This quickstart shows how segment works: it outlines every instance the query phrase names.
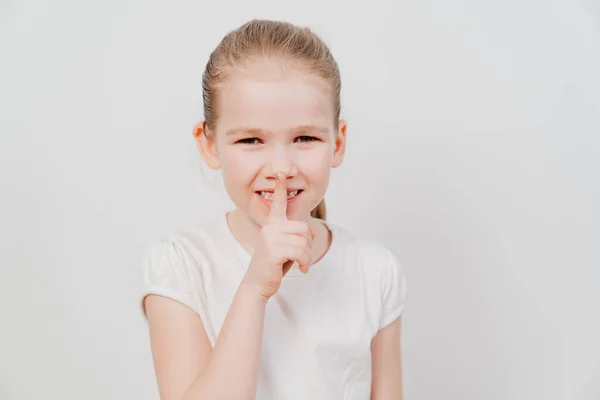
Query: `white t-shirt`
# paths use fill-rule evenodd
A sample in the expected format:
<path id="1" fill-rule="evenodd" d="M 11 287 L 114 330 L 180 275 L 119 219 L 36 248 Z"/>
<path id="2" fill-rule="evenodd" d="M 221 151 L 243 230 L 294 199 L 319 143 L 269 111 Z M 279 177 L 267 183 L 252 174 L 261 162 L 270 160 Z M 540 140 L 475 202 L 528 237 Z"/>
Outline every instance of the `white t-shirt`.
<path id="1" fill-rule="evenodd" d="M 370 398 L 371 374 L 370 342 L 378 331 L 398 318 L 403 310 L 406 288 L 405 275 L 395 255 L 379 242 L 355 238 L 350 232 L 329 222 L 323 221 L 332 233 L 331 246 L 325 255 L 311 267 L 306 275 L 294 266 L 284 277 L 280 289 L 268 302 L 266 307 L 257 394 L 257 400 L 326 399 L 365 400 Z M 143 260 L 141 281 L 142 287 L 142 299 L 149 294 L 157 294 L 179 301 L 198 313 L 202 320 L 210 342 L 214 345 L 236 290 L 251 260 L 251 256 L 234 237 L 229 228 L 226 215 L 223 214 L 207 223 L 179 231 L 149 246 Z"/>

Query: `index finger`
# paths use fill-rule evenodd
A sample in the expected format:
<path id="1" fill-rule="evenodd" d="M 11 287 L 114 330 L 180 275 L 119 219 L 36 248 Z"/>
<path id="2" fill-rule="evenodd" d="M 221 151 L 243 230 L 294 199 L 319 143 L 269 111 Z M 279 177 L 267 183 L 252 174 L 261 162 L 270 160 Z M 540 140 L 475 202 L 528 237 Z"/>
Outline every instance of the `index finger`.
<path id="1" fill-rule="evenodd" d="M 270 208 L 269 217 L 270 219 L 285 220 L 287 219 L 287 195 L 286 178 L 284 174 L 280 172 L 281 173 L 277 173 L 277 178 L 274 191 L 272 198 L 272 203 Z"/>

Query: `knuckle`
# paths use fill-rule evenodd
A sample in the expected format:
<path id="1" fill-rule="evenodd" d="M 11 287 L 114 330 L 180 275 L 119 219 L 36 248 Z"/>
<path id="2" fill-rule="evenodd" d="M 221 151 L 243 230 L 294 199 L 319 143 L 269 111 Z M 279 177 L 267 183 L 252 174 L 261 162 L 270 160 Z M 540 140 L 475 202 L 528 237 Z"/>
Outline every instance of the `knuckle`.
<path id="1" fill-rule="evenodd" d="M 305 249 L 307 248 L 309 243 L 307 239 L 308 238 L 303 237 L 299 237 L 299 246 Z"/>
<path id="2" fill-rule="evenodd" d="M 268 225 L 264 225 L 261 229 L 261 232 L 263 236 L 267 236 L 271 234 L 272 233 L 274 229 L 274 225 L 272 224 L 266 224 Z"/>
<path id="3" fill-rule="evenodd" d="M 304 260 L 308 259 L 308 252 L 307 254 L 306 249 L 302 249 L 302 259 Z"/>
<path id="4" fill-rule="evenodd" d="M 307 222 L 303 221 L 302 220 L 301 225 L 302 230 L 304 233 L 308 233 L 310 229 L 309 224 Z"/>

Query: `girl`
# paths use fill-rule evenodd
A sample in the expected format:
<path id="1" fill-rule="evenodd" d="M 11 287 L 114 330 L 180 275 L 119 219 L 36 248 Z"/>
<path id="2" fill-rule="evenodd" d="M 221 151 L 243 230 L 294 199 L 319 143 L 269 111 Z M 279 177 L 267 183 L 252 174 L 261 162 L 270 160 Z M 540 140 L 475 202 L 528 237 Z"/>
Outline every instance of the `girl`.
<path id="1" fill-rule="evenodd" d="M 283 22 L 252 20 L 226 36 L 211 55 L 202 79 L 205 120 L 193 127 L 200 154 L 211 169 L 221 169 L 226 189 L 236 208 L 203 224 L 178 231 L 149 247 L 143 261 L 141 306 L 149 325 L 150 339 L 159 392 L 163 400 L 246 399 L 362 399 L 402 399 L 400 334 L 406 282 L 400 264 L 390 250 L 378 242 L 359 239 L 340 226 L 327 222 L 323 200 L 332 168 L 342 164 L 346 141 L 346 123 L 340 119 L 340 76 L 337 65 L 326 45 L 312 31 Z"/>

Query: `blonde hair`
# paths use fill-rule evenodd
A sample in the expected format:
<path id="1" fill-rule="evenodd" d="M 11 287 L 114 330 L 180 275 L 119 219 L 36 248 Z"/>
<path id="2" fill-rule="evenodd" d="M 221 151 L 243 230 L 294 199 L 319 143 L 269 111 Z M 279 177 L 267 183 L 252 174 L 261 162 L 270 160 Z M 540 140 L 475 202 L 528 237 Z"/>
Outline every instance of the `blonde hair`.
<path id="1" fill-rule="evenodd" d="M 337 131 L 340 115 L 340 102 L 341 82 L 339 68 L 327 45 L 314 33 L 308 27 L 299 27 L 288 22 L 254 19 L 227 34 L 211 54 L 203 74 L 202 85 L 205 121 L 204 133 L 215 128 L 218 114 L 216 109 L 218 90 L 219 85 L 226 81 L 231 74 L 235 67 L 261 57 L 272 57 L 291 61 L 308 68 L 309 72 L 316 74 L 330 83 L 334 116 L 334 126 Z M 326 207 L 323 199 L 311 213 L 312 217 L 326 220 Z"/>

